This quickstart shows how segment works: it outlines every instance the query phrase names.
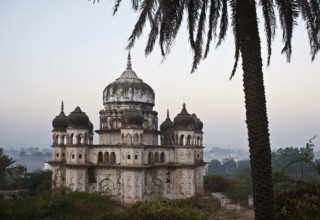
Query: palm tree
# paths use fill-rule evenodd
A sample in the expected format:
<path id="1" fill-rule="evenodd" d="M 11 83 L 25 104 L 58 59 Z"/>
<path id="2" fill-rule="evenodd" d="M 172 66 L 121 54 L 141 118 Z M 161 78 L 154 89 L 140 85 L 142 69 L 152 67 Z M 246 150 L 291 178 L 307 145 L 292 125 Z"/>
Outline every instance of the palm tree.
<path id="1" fill-rule="evenodd" d="M 274 206 L 271 173 L 271 156 L 264 84 L 262 68 L 261 47 L 256 6 L 262 8 L 268 53 L 267 66 L 270 62 L 272 41 L 275 35 L 276 21 L 275 11 L 277 8 L 284 46 L 282 53 L 286 54 L 287 60 L 290 61 L 291 53 L 291 42 L 293 30 L 299 15 L 305 21 L 309 39 L 312 61 L 320 48 L 320 35 L 319 31 L 320 17 L 319 0 L 230 0 L 131 0 L 133 10 L 139 13 L 139 17 L 128 40 L 127 50 L 132 48 L 136 40 L 141 34 L 146 22 L 149 21 L 151 27 L 145 50 L 146 55 L 152 52 L 156 41 L 158 37 L 162 55 L 164 58 L 169 54 L 182 22 L 184 13 L 187 13 L 187 23 L 190 45 L 193 52 L 193 62 L 191 72 L 195 71 L 201 59 L 206 58 L 213 38 L 217 39 L 217 47 L 221 44 L 226 35 L 229 21 L 231 24 L 235 45 L 235 61 L 230 79 L 235 75 L 240 54 L 242 58 L 243 80 L 245 98 L 246 114 L 253 186 L 254 207 L 256 219 L 274 219 Z M 121 0 L 116 0 L 114 6 L 114 14 L 118 10 Z M 231 11 L 231 17 L 227 16 Z M 206 34 L 206 42 L 203 41 Z"/>

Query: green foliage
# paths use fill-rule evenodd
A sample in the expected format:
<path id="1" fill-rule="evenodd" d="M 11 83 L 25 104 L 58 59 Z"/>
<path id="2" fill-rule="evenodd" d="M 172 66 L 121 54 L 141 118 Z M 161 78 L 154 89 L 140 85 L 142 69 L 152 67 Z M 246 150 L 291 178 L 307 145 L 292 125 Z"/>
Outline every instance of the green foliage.
<path id="1" fill-rule="evenodd" d="M 109 197 L 94 193 L 74 192 L 65 189 L 51 195 L 38 194 L 34 196 L 15 199 L 11 200 L 0 198 L 0 219 L 37 219 L 41 220 L 70 219 L 119 219 L 119 214 L 115 213 L 114 208 L 115 204 Z"/>
<path id="2" fill-rule="evenodd" d="M 185 220 L 195 220 L 208 219 L 209 216 L 212 215 L 214 210 L 209 211 L 205 210 L 203 204 L 198 199 L 194 198 L 183 200 L 170 200 L 162 198 L 156 198 L 152 200 L 147 202 L 139 202 L 134 205 L 126 211 L 124 215 L 124 219 L 128 219 L 151 220 L 149 219 L 156 220 L 180 220 L 178 219 Z"/>
<path id="3" fill-rule="evenodd" d="M 105 219 L 115 219 L 115 215 L 113 211 L 113 207 L 114 203 L 109 197 L 105 196 L 95 193 L 73 192 L 61 192 L 51 197 L 51 199 L 42 204 L 40 209 L 39 216 L 42 219 Z"/>
<path id="4" fill-rule="evenodd" d="M 208 175 L 204 176 L 204 187 L 205 191 L 214 192 L 225 192 L 230 186 L 230 182 L 226 177 L 215 175 Z"/>
<path id="5" fill-rule="evenodd" d="M 238 201 L 247 203 L 248 196 L 251 195 L 252 195 L 252 183 L 251 178 L 250 176 L 246 176 L 242 175 L 244 176 L 239 176 L 231 178 L 229 178 L 230 182 L 230 186 L 226 189 L 225 193 L 227 197 L 234 201 Z"/>
<path id="6" fill-rule="evenodd" d="M 227 158 L 225 158 L 222 163 L 218 160 L 214 159 L 209 162 L 208 167 L 208 174 L 230 177 L 231 176 L 246 175 L 251 175 L 250 160 L 242 160 L 237 162 L 233 159 Z"/>
<path id="7" fill-rule="evenodd" d="M 229 198 L 234 201 L 239 201 L 247 203 L 248 196 L 253 194 L 252 193 L 252 184 L 251 177 L 247 175 L 242 175 L 231 177 L 227 177 L 211 175 L 208 175 L 204 177 L 204 185 L 205 191 L 214 192 L 222 192 Z"/>
<path id="8" fill-rule="evenodd" d="M 0 148 L 0 181 L 3 178 L 6 172 L 7 168 L 15 162 L 14 160 L 5 154 L 4 155 L 3 148 Z"/>
<path id="9" fill-rule="evenodd" d="M 319 176 L 314 166 L 314 161 L 313 163 L 314 155 L 313 148 L 308 145 L 304 148 L 295 148 L 291 147 L 283 148 L 278 149 L 276 152 L 272 152 L 272 164 L 273 170 L 279 171 L 283 171 L 290 179 L 301 180 L 311 178 L 315 178 Z"/>
<path id="10" fill-rule="evenodd" d="M 52 177 L 52 171 L 34 171 L 36 172 L 32 172 L 28 173 L 24 179 L 25 188 L 29 189 L 33 191 L 40 191 L 38 192 L 50 191 L 52 182 L 51 183 Z"/>
<path id="11" fill-rule="evenodd" d="M 275 189 L 275 198 L 276 204 L 275 208 L 276 214 L 276 219 L 300 220 L 309 220 L 320 219 L 320 211 L 319 207 L 320 201 L 320 182 L 291 182 L 293 181 L 284 183 L 280 186 Z"/>

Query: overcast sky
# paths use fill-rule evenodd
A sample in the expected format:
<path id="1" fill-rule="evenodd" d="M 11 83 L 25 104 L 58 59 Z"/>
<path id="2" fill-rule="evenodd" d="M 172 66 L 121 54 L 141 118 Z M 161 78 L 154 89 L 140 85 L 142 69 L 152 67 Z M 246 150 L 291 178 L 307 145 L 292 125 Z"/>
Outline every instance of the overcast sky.
<path id="1" fill-rule="evenodd" d="M 130 8 L 129 1 L 124 1 L 116 15 L 112 16 L 113 1 L 107 0 L 97 4 L 84 0 L 0 0 L 0 147 L 33 147 L 48 148 L 52 142 L 51 134 L 53 118 L 60 113 L 61 100 L 64 101 L 66 115 L 79 106 L 85 111 L 97 130 L 99 125 L 99 111 L 103 108 L 102 99 L 102 92 L 105 87 L 119 77 L 126 67 L 127 52 L 125 47 L 137 17 Z M 234 49 L 233 38 L 231 32 L 220 48 L 214 49 L 215 45 L 211 45 L 211 52 L 207 59 L 202 62 L 195 74 L 190 74 L 192 58 L 185 25 L 183 25 L 170 55 L 163 63 L 158 46 L 148 58 L 144 54 L 147 32 L 143 34 L 131 52 L 133 69 L 140 78 L 152 87 L 156 95 L 155 109 L 158 113 L 159 125 L 164 121 L 168 108 L 172 120 L 180 112 L 184 101 L 189 113 L 195 113 L 204 122 L 204 143 L 207 147 L 218 146 L 247 149 L 248 144 L 245 120 L 245 113 L 241 63 L 233 80 L 228 81 L 232 69 Z M 281 54 L 282 45 L 281 38 L 282 33 L 278 30 L 273 46 L 273 54 L 270 67 L 263 66 L 265 80 L 271 145 L 273 149 L 287 146 L 302 147 L 314 135 L 320 135 L 320 60 L 319 55 L 313 63 L 310 58 L 307 34 L 304 30 L 304 25 L 301 21 L 294 31 L 292 62 L 287 64 L 285 56 Z M 265 41 L 263 36 L 263 60 L 266 65 Z M 320 136 L 313 141 L 318 149 L 320 145 Z M 95 137 L 96 143 L 99 137 L 96 133 Z"/>

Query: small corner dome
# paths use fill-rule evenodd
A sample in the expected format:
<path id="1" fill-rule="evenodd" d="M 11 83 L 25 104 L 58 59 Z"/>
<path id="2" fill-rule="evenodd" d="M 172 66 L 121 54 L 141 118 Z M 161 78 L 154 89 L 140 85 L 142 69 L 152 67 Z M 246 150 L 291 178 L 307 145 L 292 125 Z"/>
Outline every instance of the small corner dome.
<path id="1" fill-rule="evenodd" d="M 176 130 L 185 130 L 194 131 L 195 129 L 195 121 L 194 117 L 190 115 L 187 111 L 184 102 L 183 107 L 181 113 L 177 115 L 174 119 L 174 126 Z"/>
<path id="2" fill-rule="evenodd" d="M 130 108 L 129 109 L 125 111 L 123 115 L 121 117 L 122 128 L 142 128 L 142 125 L 144 121 L 144 118 L 136 109 Z"/>
<path id="3" fill-rule="evenodd" d="M 54 131 L 60 131 L 65 132 L 68 125 L 67 121 L 67 117 L 64 112 L 63 109 L 63 103 L 62 101 L 61 110 L 61 111 L 59 115 L 54 118 L 52 122 L 53 130 Z"/>
<path id="4" fill-rule="evenodd" d="M 64 112 L 61 112 L 60 114 L 53 119 L 52 123 L 53 127 L 53 131 L 66 131 L 67 126 L 68 126 L 66 114 L 65 116 Z"/>
<path id="5" fill-rule="evenodd" d="M 166 131 L 170 129 L 173 129 L 174 128 L 174 124 L 171 120 L 169 116 L 169 109 L 167 112 L 167 117 L 165 121 L 160 125 L 160 130 L 162 131 Z"/>
<path id="6" fill-rule="evenodd" d="M 117 102 L 125 102 L 129 103 L 136 102 L 141 103 L 150 104 L 150 106 L 154 106 L 155 98 L 155 94 L 152 88 L 147 84 L 142 81 L 132 69 L 130 54 L 128 56 L 128 61 L 126 70 L 122 73 L 120 77 L 106 87 L 103 92 L 103 103 L 105 104 Z"/>
<path id="7" fill-rule="evenodd" d="M 196 114 L 193 113 L 192 116 L 194 117 L 195 121 L 195 130 L 198 132 L 202 132 L 203 126 L 203 122 L 198 118 L 197 118 Z"/>
<path id="8" fill-rule="evenodd" d="M 94 127 L 91 121 L 89 121 L 88 127 L 90 135 L 91 133 L 92 135 Z"/>
<path id="9" fill-rule="evenodd" d="M 89 129 L 89 119 L 87 115 L 83 112 L 81 111 L 80 107 L 76 107 L 74 111 L 69 114 L 67 118 L 68 126 L 68 127 L 78 129 Z"/>

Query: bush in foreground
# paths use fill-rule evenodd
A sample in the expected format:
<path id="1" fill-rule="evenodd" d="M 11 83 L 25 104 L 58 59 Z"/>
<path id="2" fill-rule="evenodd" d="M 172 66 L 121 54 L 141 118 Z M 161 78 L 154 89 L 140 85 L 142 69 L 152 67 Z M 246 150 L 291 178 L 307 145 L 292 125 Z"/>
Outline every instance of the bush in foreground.
<path id="1" fill-rule="evenodd" d="M 277 186 L 275 190 L 276 219 L 283 220 L 311 220 L 320 219 L 320 182 L 304 182 L 300 181 L 298 182 L 286 182 L 281 185 Z"/>

